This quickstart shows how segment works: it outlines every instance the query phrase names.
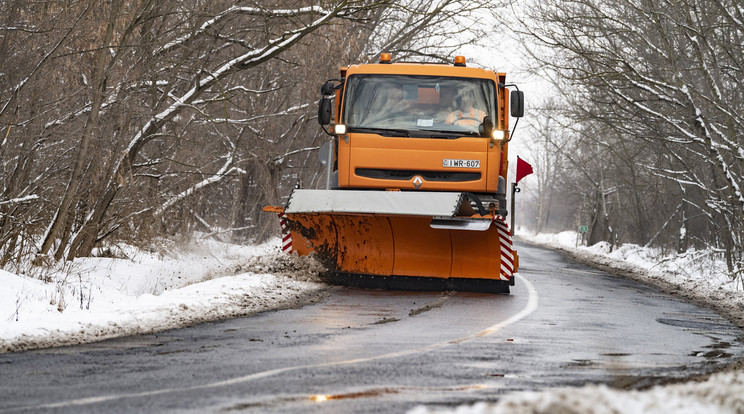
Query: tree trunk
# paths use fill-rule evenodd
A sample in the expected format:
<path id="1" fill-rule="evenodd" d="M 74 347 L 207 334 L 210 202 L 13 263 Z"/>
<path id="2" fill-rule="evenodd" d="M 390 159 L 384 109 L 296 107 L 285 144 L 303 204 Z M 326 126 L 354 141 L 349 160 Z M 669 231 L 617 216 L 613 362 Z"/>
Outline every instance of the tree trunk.
<path id="1" fill-rule="evenodd" d="M 607 241 L 608 226 L 609 224 L 607 219 L 605 194 L 604 196 L 602 189 L 597 189 L 595 193 L 595 197 L 588 245 L 591 246 L 603 241 Z"/>
<path id="2" fill-rule="evenodd" d="M 46 255 L 67 221 L 70 211 L 79 189 L 83 175 L 85 165 L 89 164 L 88 151 L 94 128 L 97 124 L 100 110 L 106 91 L 106 72 L 105 65 L 107 53 L 112 41 L 114 28 L 118 15 L 118 11 L 121 4 L 121 0 L 112 1 L 108 24 L 104 40 L 98 54 L 94 76 L 91 110 L 84 127 L 75 164 L 68 183 L 59 206 L 54 216 L 51 224 L 44 238 L 39 254 Z M 62 235 L 62 239 L 68 239 L 70 235 Z M 59 247 L 64 250 L 64 245 Z"/>
<path id="3" fill-rule="evenodd" d="M 114 199 L 120 187 L 112 186 L 99 200 L 94 207 L 89 219 L 85 222 L 71 244 L 68 254 L 68 260 L 72 260 L 76 257 L 82 257 L 90 255 L 98 239 L 99 229 L 100 225 L 103 221 L 106 212 L 111 203 Z"/>

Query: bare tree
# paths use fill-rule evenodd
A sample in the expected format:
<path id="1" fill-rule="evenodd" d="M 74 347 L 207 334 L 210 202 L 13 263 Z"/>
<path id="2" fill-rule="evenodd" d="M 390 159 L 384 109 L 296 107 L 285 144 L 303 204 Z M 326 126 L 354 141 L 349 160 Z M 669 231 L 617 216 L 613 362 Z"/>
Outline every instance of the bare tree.
<path id="1" fill-rule="evenodd" d="M 377 0 L 203 2 L 192 0 L 117 0 L 107 3 L 15 0 L 1 4 L 0 48 L 5 58 L 0 64 L 0 123 L 3 133 L 0 142 L 0 267 L 36 250 L 40 259 L 87 256 L 104 240 L 120 240 L 143 244 L 156 236 L 200 231 L 213 237 L 255 240 L 276 232 L 274 220 L 261 214 L 262 205 L 279 202 L 297 183 L 312 183 L 319 170 L 314 153 L 324 139 L 314 120 L 318 87 L 324 80 L 338 76 L 338 66 L 369 59 L 384 47 L 402 57 L 441 60 L 478 35 L 466 35 L 463 26 L 484 3 L 453 0 L 412 0 L 400 2 Z M 447 46 L 440 40 L 453 38 Z"/>
<path id="2" fill-rule="evenodd" d="M 744 229 L 744 151 L 742 144 L 744 102 L 741 89 L 744 57 L 742 9 L 734 0 L 716 0 L 711 3 L 698 0 L 651 1 L 639 0 L 576 0 L 568 2 L 549 0 L 537 3 L 530 10 L 530 21 L 541 24 L 518 27 L 528 36 L 553 52 L 549 58 L 539 54 L 540 64 L 553 70 L 566 96 L 573 124 L 601 126 L 600 132 L 591 133 L 608 151 L 599 157 L 618 168 L 609 177 L 617 183 L 621 201 L 631 199 L 636 209 L 622 208 L 623 220 L 636 222 L 631 233 L 623 238 L 643 243 L 673 239 L 681 247 L 690 241 L 723 249 L 731 272 L 742 272 Z"/>

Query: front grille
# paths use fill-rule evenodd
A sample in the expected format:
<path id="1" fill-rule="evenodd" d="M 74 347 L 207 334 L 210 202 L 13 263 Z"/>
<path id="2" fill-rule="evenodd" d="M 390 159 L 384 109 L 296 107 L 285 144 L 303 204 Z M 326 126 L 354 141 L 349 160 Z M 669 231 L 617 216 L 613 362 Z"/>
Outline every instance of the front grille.
<path id="1" fill-rule="evenodd" d="M 358 176 L 375 179 L 382 179 L 407 181 L 416 176 L 420 176 L 427 181 L 452 182 L 477 181 L 481 178 L 481 172 L 456 172 L 434 171 L 400 170 L 382 169 L 357 168 L 354 173 Z"/>

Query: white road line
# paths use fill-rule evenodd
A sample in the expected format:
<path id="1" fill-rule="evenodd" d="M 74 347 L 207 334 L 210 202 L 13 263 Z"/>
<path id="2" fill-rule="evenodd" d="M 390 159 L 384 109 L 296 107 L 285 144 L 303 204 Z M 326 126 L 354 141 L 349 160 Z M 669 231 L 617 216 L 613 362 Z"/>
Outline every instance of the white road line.
<path id="1" fill-rule="evenodd" d="M 521 311 L 507 319 L 472 335 L 422 347 L 365 358 L 360 358 L 334 362 L 303 365 L 274 369 L 260 372 L 227 380 L 189 387 L 163 389 L 137 393 L 121 394 L 77 399 L 42 405 L 0 409 L 0 413 L 16 411 L 24 411 L 86 405 L 127 398 L 146 397 L 171 393 L 215 388 L 244 383 L 288 372 L 307 369 L 349 365 L 395 358 L 426 352 L 466 342 L 493 334 L 508 326 L 513 324 L 528 316 L 538 308 L 538 294 L 533 285 L 524 276 L 518 281 L 526 286 L 528 293 L 527 303 Z"/>

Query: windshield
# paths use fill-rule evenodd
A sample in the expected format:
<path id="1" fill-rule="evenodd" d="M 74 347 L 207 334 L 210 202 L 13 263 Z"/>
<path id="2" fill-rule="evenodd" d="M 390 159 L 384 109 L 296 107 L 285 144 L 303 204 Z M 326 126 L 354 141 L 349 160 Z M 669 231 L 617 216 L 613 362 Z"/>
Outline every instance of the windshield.
<path id="1" fill-rule="evenodd" d="M 485 79 L 400 75 L 355 75 L 348 78 L 342 121 L 352 131 L 378 133 L 388 131 L 397 136 L 437 136 L 431 133 L 438 133 L 446 136 L 479 135 L 479 126 L 486 115 L 495 121 L 495 86 L 492 80 Z"/>

